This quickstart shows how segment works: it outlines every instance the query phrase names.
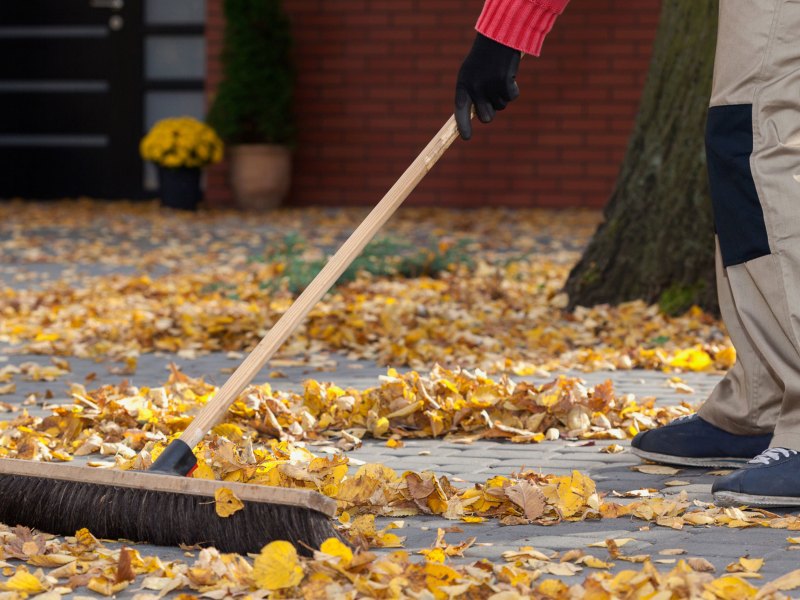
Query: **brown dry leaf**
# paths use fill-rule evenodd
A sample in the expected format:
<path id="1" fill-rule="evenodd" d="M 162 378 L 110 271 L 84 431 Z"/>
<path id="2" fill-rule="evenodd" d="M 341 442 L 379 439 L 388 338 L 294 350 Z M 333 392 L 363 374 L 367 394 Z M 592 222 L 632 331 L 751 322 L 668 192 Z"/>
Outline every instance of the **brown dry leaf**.
<path id="1" fill-rule="evenodd" d="M 118 584 L 122 582 L 127 582 L 135 580 L 136 575 L 132 566 L 132 561 L 134 553 L 131 549 L 123 547 L 120 551 L 119 558 L 116 568 L 116 572 L 114 578 L 114 583 Z"/>
<path id="2" fill-rule="evenodd" d="M 713 572 L 717 570 L 709 561 L 704 558 L 700 557 L 694 557 L 686 559 L 687 564 L 694 570 L 700 572 Z"/>
<path id="3" fill-rule="evenodd" d="M 661 465 L 641 464 L 643 465 L 637 465 L 630 467 L 631 470 L 638 471 L 642 473 L 656 475 L 673 475 L 679 473 L 682 469 Z"/>
<path id="4" fill-rule="evenodd" d="M 546 502 L 544 494 L 540 488 L 525 481 L 520 482 L 504 489 L 507 497 L 518 506 L 523 509 L 526 518 L 530 520 L 538 519 L 545 511 Z"/>

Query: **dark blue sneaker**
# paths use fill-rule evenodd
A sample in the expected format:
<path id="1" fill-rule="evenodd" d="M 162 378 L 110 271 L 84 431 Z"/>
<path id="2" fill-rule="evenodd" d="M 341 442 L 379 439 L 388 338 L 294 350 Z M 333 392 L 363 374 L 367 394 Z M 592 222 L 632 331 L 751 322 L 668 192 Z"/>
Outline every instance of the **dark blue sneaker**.
<path id="1" fill-rule="evenodd" d="M 741 466 L 767 449 L 772 438 L 772 434 L 746 436 L 731 434 L 703 420 L 697 414 L 678 418 L 665 426 L 639 433 L 632 441 L 632 453 L 649 461 L 674 465 L 696 467 L 720 467 Z"/>
<path id="2" fill-rule="evenodd" d="M 742 468 L 716 480 L 712 487 L 715 503 L 721 506 L 749 505 L 755 507 L 800 507 L 800 452 L 783 448 L 769 448 L 749 462 Z"/>

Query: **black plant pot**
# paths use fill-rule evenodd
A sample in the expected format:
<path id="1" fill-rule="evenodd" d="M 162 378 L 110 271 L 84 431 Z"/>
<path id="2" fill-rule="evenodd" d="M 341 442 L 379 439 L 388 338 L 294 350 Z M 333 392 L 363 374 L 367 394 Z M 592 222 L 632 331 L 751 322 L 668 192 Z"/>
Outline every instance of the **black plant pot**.
<path id="1" fill-rule="evenodd" d="M 161 202 L 162 206 L 177 209 L 195 211 L 202 198 L 202 191 L 200 185 L 201 169 L 184 167 L 176 168 L 167 168 L 159 166 L 158 171 L 159 175 Z"/>

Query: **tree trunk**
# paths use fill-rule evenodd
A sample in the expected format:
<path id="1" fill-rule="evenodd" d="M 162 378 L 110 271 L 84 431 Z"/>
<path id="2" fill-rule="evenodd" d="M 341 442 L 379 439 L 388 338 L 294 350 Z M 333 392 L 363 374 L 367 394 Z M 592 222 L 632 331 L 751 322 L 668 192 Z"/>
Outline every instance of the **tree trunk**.
<path id="1" fill-rule="evenodd" d="M 566 283 L 571 308 L 639 299 L 659 303 L 666 312 L 678 313 L 695 304 L 717 312 L 714 269 L 714 234 L 704 152 L 704 131 L 713 65 L 717 16 L 717 0 L 664 0 L 650 68 L 637 120 L 616 185 L 604 213 L 605 218 Z"/>

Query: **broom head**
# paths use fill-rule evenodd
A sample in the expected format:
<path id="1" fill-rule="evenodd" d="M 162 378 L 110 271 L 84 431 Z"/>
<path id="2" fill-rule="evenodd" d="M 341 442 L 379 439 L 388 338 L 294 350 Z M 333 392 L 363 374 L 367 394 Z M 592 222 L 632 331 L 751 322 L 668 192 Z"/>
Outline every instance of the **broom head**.
<path id="1" fill-rule="evenodd" d="M 224 552 L 254 553 L 271 541 L 285 540 L 294 544 L 300 553 L 307 555 L 329 537 L 340 537 L 330 522 L 336 511 L 336 501 L 315 491 L 197 479 L 137 471 L 124 471 L 0 458 L 0 521 L 8 525 L 20 524 L 54 534 L 72 535 L 81 528 L 88 528 L 97 538 L 122 539 L 159 545 L 190 545 L 213 546 Z M 216 511 L 215 491 L 227 487 L 245 506 L 228 517 L 219 517 Z"/>

